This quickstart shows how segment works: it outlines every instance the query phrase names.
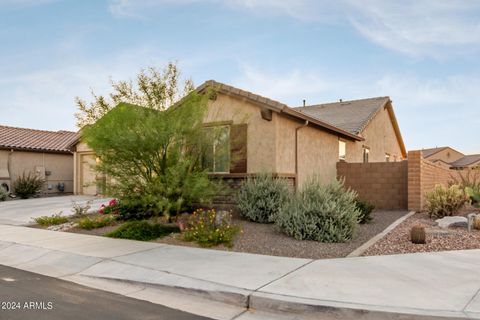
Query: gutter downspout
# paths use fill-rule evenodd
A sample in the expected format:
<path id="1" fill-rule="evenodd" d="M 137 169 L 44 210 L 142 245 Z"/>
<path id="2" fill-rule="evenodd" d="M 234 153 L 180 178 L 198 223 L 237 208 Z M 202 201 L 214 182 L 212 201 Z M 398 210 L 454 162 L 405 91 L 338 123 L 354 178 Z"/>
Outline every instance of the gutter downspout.
<path id="1" fill-rule="evenodd" d="M 299 130 L 308 126 L 309 122 L 308 120 L 305 120 L 305 123 L 295 129 L 295 190 L 299 189 L 298 188 L 298 132 Z"/>

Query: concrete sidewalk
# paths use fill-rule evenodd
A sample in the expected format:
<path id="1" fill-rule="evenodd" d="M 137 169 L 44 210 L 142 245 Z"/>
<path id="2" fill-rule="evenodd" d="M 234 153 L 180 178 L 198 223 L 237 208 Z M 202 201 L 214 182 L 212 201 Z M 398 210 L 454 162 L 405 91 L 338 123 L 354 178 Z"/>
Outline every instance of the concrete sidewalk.
<path id="1" fill-rule="evenodd" d="M 59 278 L 210 317 L 218 319 L 296 319 L 300 314 L 302 319 L 415 319 L 434 319 L 444 317 L 450 319 L 480 319 L 480 277 L 478 269 L 480 265 L 480 250 L 461 251 L 376 257 L 368 257 L 320 260 L 297 259 L 182 247 L 146 242 L 122 240 L 14 226 L 0 225 L 0 264 Z"/>

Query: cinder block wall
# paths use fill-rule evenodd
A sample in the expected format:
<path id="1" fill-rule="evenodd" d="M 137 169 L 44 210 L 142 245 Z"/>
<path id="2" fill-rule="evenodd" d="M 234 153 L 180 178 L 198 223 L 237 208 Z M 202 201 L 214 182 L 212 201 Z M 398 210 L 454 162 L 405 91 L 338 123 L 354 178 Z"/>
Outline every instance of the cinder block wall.
<path id="1" fill-rule="evenodd" d="M 360 199 L 368 201 L 374 204 L 377 209 L 386 209 L 390 210 L 399 209 L 406 209 L 408 204 L 407 195 L 408 186 L 407 185 L 407 161 L 399 162 L 360 163 L 337 162 L 337 177 L 345 179 L 345 186 L 349 187 L 358 192 Z"/>
<path id="2" fill-rule="evenodd" d="M 434 189 L 435 185 L 439 184 L 446 185 L 455 178 L 458 178 L 459 171 L 449 169 L 443 166 L 434 163 L 428 160 L 423 159 L 421 151 L 410 151 L 408 154 L 408 210 L 421 211 L 425 209 L 425 193 Z M 462 174 L 466 174 L 468 171 L 462 171 Z"/>

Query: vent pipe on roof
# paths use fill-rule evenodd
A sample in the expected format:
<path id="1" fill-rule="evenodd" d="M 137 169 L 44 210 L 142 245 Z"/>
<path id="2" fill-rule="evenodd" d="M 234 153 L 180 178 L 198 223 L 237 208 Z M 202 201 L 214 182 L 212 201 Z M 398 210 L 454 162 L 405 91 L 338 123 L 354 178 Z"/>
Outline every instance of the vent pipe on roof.
<path id="1" fill-rule="evenodd" d="M 306 105 L 306 101 L 307 100 L 303 99 L 303 107 L 307 106 Z"/>
<path id="2" fill-rule="evenodd" d="M 339 99 L 339 102 L 343 102 L 343 99 Z"/>

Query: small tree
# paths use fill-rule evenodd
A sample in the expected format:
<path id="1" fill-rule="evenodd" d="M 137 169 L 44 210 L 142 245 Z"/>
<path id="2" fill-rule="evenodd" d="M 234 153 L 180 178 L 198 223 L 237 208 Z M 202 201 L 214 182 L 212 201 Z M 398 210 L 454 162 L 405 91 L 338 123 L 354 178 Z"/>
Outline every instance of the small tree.
<path id="1" fill-rule="evenodd" d="M 112 82 L 113 91 L 108 98 L 93 94 L 94 101 L 89 103 L 77 98 L 79 111 L 76 115 L 78 126 L 82 127 L 82 138 L 95 152 L 101 161 L 95 169 L 108 177 L 104 187 L 107 194 L 119 198 L 128 211 L 130 216 L 146 217 L 152 215 L 178 213 L 189 208 L 194 202 L 207 203 L 217 191 L 217 185 L 209 179 L 204 165 L 204 155 L 212 137 L 203 129 L 203 120 L 207 107 L 207 102 L 211 93 L 202 94 L 192 91 L 193 85 L 190 80 L 183 81 L 183 89 L 179 89 L 180 74 L 175 63 L 169 63 L 164 69 L 150 68 L 146 71 L 142 70 L 136 78 L 136 82 L 128 81 Z"/>
<path id="2" fill-rule="evenodd" d="M 113 90 L 108 97 L 96 94 L 92 91 L 93 101 L 88 102 L 76 96 L 76 103 L 79 110 L 75 115 L 79 129 L 94 123 L 120 103 L 124 102 L 156 110 L 165 110 L 181 99 L 192 91 L 194 87 L 191 79 L 181 80 L 181 75 L 175 62 L 169 62 L 165 68 L 161 69 L 155 67 L 151 67 L 146 70 L 141 70 L 137 76 L 135 82 L 131 81 L 117 81 L 111 80 L 111 85 Z M 178 88 L 183 85 L 182 91 Z"/>

